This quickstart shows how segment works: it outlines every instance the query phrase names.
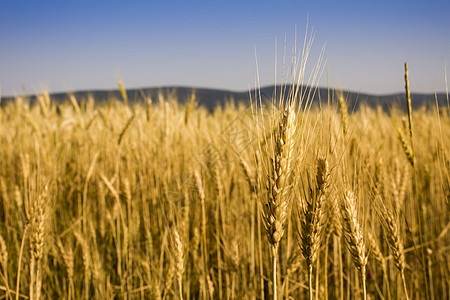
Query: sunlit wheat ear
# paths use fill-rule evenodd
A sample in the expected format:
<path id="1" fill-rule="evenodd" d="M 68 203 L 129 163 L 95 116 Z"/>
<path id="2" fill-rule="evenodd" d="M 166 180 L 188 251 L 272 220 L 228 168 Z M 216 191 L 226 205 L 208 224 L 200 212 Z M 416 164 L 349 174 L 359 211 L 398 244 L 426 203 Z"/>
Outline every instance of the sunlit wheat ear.
<path id="1" fill-rule="evenodd" d="M 128 105 L 128 99 L 126 91 L 122 80 L 119 80 L 118 83 L 120 93 L 122 97 L 123 101 L 125 105 Z"/>
<path id="2" fill-rule="evenodd" d="M 378 211 L 381 223 L 384 230 L 386 239 L 391 250 L 394 262 L 394 263 L 400 274 L 403 284 L 404 291 L 406 299 L 409 299 L 407 290 L 406 286 L 406 282 L 404 273 L 405 265 L 405 260 L 403 250 L 403 244 L 401 240 L 399 230 L 400 225 L 398 217 L 394 216 L 386 207 L 381 199 L 380 199 L 378 206 L 379 207 Z"/>
<path id="3" fill-rule="evenodd" d="M 325 216 L 324 201 L 326 197 L 326 193 L 328 188 L 328 177 L 329 179 L 328 164 L 326 158 L 319 158 L 317 161 L 317 165 L 316 182 L 314 186 L 309 186 L 309 195 L 305 195 L 307 198 L 302 212 L 299 218 L 301 219 L 300 244 L 300 248 L 309 268 L 311 269 L 317 257 L 322 238 L 325 221 Z"/>
<path id="4" fill-rule="evenodd" d="M 245 176 L 246 179 L 252 192 L 256 192 L 257 185 L 257 181 L 253 172 L 250 168 L 246 161 L 245 161 L 243 157 L 241 157 L 240 160 L 240 164 L 244 172 Z"/>
<path id="5" fill-rule="evenodd" d="M 56 243 L 59 250 L 65 266 L 69 282 L 69 289 L 73 288 L 74 268 L 74 258 L 72 248 L 69 246 L 66 250 L 60 239 L 58 238 Z M 71 293 L 69 290 L 69 294 L 71 295 Z"/>
<path id="6" fill-rule="evenodd" d="M 327 234 L 334 234 L 338 237 L 342 237 L 342 224 L 341 220 L 340 215 L 338 200 L 336 196 L 330 196 L 328 201 L 327 202 L 328 204 L 326 209 L 327 217 L 326 215 L 327 221 Z"/>
<path id="7" fill-rule="evenodd" d="M 169 264 L 167 269 L 165 273 L 164 284 L 164 290 L 165 290 L 164 294 L 167 295 L 168 295 L 169 291 L 170 290 L 173 283 L 173 279 L 175 275 L 176 269 L 176 263 L 174 258 L 170 256 L 169 259 Z"/>
<path id="8" fill-rule="evenodd" d="M 317 160 L 316 175 L 315 181 L 311 182 L 309 177 L 307 190 L 304 193 L 305 200 L 303 205 L 299 205 L 303 210 L 299 212 L 298 219 L 301 221 L 298 227 L 300 236 L 299 245 L 306 262 L 308 270 L 309 286 L 310 300 L 313 296 L 312 283 L 313 265 L 318 255 L 323 235 L 325 222 L 325 214 L 324 203 L 329 185 L 328 181 L 329 175 L 327 158 L 320 158 Z"/>
<path id="9" fill-rule="evenodd" d="M 367 258 L 366 245 L 364 242 L 364 237 L 358 219 L 358 212 L 356 209 L 356 201 L 355 197 L 351 191 L 347 191 L 344 196 L 342 203 L 341 211 L 343 231 L 347 248 L 351 254 L 356 267 L 361 272 L 361 276 L 363 287 L 363 291 L 364 299 L 366 299 L 366 272 Z"/>
<path id="10" fill-rule="evenodd" d="M 204 191 L 201 177 L 199 171 L 195 171 L 194 175 L 195 179 L 195 182 L 197 190 L 199 196 L 201 201 L 204 201 L 205 199 L 205 195 Z"/>
<path id="11" fill-rule="evenodd" d="M 196 92 L 193 88 L 190 98 L 190 99 L 186 106 L 185 110 L 185 114 L 184 119 L 185 124 L 188 124 L 189 120 L 189 116 L 191 115 L 193 110 L 195 109 L 197 104 L 196 101 Z"/>
<path id="12" fill-rule="evenodd" d="M 375 258 L 375 259 L 380 265 L 383 271 L 386 271 L 386 264 L 385 259 L 378 244 L 373 235 L 369 232 L 367 235 L 367 239 L 369 243 L 369 251 L 371 256 Z"/>
<path id="13" fill-rule="evenodd" d="M 48 117 L 50 109 L 50 98 L 47 92 L 45 92 L 41 95 L 37 95 L 37 99 L 39 104 L 42 115 L 46 118 Z"/>
<path id="14" fill-rule="evenodd" d="M 412 149 L 410 144 L 407 141 L 402 129 L 398 128 L 397 130 L 398 134 L 398 138 L 401 144 L 403 150 L 409 163 L 414 167 L 414 153 Z"/>
<path id="15" fill-rule="evenodd" d="M 48 189 L 46 185 L 39 195 L 36 190 L 30 205 L 29 221 L 30 231 L 30 252 L 31 256 L 30 269 L 30 289 L 29 294 L 30 299 L 39 300 L 41 291 L 42 279 L 42 267 L 41 263 L 44 253 L 44 244 L 46 236 L 47 218 L 47 214 L 46 210 L 48 197 Z"/>
<path id="16" fill-rule="evenodd" d="M 174 253 L 175 261 L 175 268 L 176 276 L 179 286 L 179 295 L 182 300 L 182 280 L 183 274 L 185 270 L 185 244 L 176 227 L 174 225 L 173 232 Z"/>
<path id="17" fill-rule="evenodd" d="M 84 269 L 84 294 L 86 299 L 89 299 L 89 290 L 91 278 L 91 260 L 88 241 L 86 239 L 80 232 L 75 231 L 74 233 L 77 240 L 81 247 L 82 256 Z"/>
<path id="18" fill-rule="evenodd" d="M 289 191 L 290 187 L 291 163 L 293 155 L 296 120 L 295 109 L 290 106 L 284 109 L 276 121 L 273 145 L 273 149 L 268 153 L 270 156 L 270 164 L 267 176 L 267 196 L 262 213 L 268 241 L 271 247 L 272 257 L 273 285 L 273 297 L 277 300 L 277 256 L 279 243 L 284 233 L 284 227 L 287 219 L 290 202 L 290 198 Z"/>
<path id="19" fill-rule="evenodd" d="M 0 194 L 3 199 L 3 200 L 5 203 L 9 203 L 9 198 L 5 181 L 3 177 L 1 175 L 0 177 Z"/>
<path id="20" fill-rule="evenodd" d="M 151 283 L 152 288 L 151 293 L 151 295 L 154 297 L 150 299 L 161 300 L 162 298 L 162 294 L 160 285 L 159 278 L 157 278 L 153 277 Z"/>
<path id="21" fill-rule="evenodd" d="M 7 272 L 8 253 L 6 246 L 5 240 L 3 238 L 1 234 L 0 235 L 0 267 L 4 268 L 3 269 L 4 274 L 8 273 Z M 1 268 L 0 270 L 1 272 Z"/>
<path id="22" fill-rule="evenodd" d="M 366 248 L 362 231 L 358 219 L 358 215 L 356 207 L 355 198 L 352 192 L 347 191 L 344 196 L 341 206 L 341 212 L 343 228 L 343 233 L 346 241 L 347 247 L 352 256 L 355 265 L 359 271 L 365 274 L 365 270 L 367 262 Z"/>
<path id="23" fill-rule="evenodd" d="M 217 197 L 221 197 L 223 195 L 224 191 L 221 172 L 220 167 L 218 163 L 215 163 L 212 167 L 212 174 L 214 186 L 216 193 Z"/>
<path id="24" fill-rule="evenodd" d="M 209 293 L 210 299 L 214 299 L 214 285 L 210 275 L 208 274 L 207 273 L 206 279 Z"/>
<path id="25" fill-rule="evenodd" d="M 386 239 L 391 250 L 395 265 L 399 271 L 399 272 L 403 272 L 405 263 L 403 251 L 403 245 L 400 238 L 399 231 L 399 226 L 398 222 L 392 213 L 384 206 L 379 206 L 379 214 L 380 218 L 385 234 Z"/>
<path id="26" fill-rule="evenodd" d="M 349 123 L 348 120 L 348 107 L 342 92 L 339 92 L 338 95 L 339 104 L 339 108 L 340 112 L 342 125 L 343 127 L 343 131 L 344 137 L 347 135 Z"/>
<path id="27" fill-rule="evenodd" d="M 405 83 L 405 90 L 407 106 L 408 122 L 408 129 L 410 138 L 412 144 L 413 139 L 412 120 L 412 109 L 410 91 L 409 87 L 408 70 L 408 66 L 406 61 L 404 64 L 405 73 L 404 77 Z"/>
<path id="28" fill-rule="evenodd" d="M 290 198 L 288 193 L 289 185 L 289 180 L 291 172 L 291 163 L 293 154 L 295 127 L 295 111 L 291 108 L 287 108 L 282 114 L 278 125 L 278 129 L 275 134 L 274 147 L 274 155 L 271 159 L 270 171 L 268 175 L 267 192 L 267 201 L 264 206 L 263 216 L 265 224 L 268 240 L 272 247 L 272 254 L 276 256 L 279 243 L 284 233 L 284 227 L 288 213 Z"/>
<path id="29" fill-rule="evenodd" d="M 191 251 L 195 267 L 196 266 L 199 258 L 198 257 L 198 253 L 200 246 L 200 232 L 197 226 L 193 230 L 193 238 L 192 238 L 190 251 Z"/>
<path id="30" fill-rule="evenodd" d="M 29 222 L 31 231 L 30 246 L 31 253 L 35 260 L 39 261 L 42 258 L 44 249 L 44 243 L 46 232 L 46 214 L 45 210 L 47 198 L 47 187 L 45 187 L 43 193 L 36 198 L 31 204 L 30 211 L 30 218 Z"/>
<path id="31" fill-rule="evenodd" d="M 146 100 L 146 115 L 147 121 L 148 123 L 151 119 L 152 104 L 152 100 L 149 96 Z"/>
<path id="32" fill-rule="evenodd" d="M 206 212 L 205 193 L 203 187 L 202 180 L 199 172 L 195 171 L 194 175 L 195 179 L 195 182 L 198 194 L 200 199 L 202 215 L 201 228 L 203 239 L 204 244 L 205 242 L 205 248 L 206 246 Z"/>
<path id="33" fill-rule="evenodd" d="M 232 253 L 231 258 L 233 262 L 238 268 L 239 270 L 240 261 L 241 261 L 239 248 L 239 244 L 237 238 L 234 238 L 232 242 Z"/>
<path id="34" fill-rule="evenodd" d="M 358 215 L 356 207 L 355 198 L 351 191 L 347 191 L 344 196 L 341 207 L 341 212 L 343 228 L 343 232 L 345 239 L 347 247 L 353 259 L 356 268 L 360 271 L 363 285 L 363 291 L 364 299 L 366 299 L 366 268 L 368 257 L 366 252 L 366 248 L 362 231 L 358 219 Z"/>
<path id="35" fill-rule="evenodd" d="M 402 208 L 404 205 L 404 201 L 406 193 L 407 188 L 409 184 L 409 177 L 410 179 L 409 168 L 405 164 L 402 169 L 398 171 L 401 172 L 401 177 L 398 184 L 398 189 L 396 192 L 397 197 L 394 202 L 395 206 L 395 211 L 398 216 L 401 212 Z"/>
<path id="36" fill-rule="evenodd" d="M 81 113 L 81 110 L 79 105 L 76 99 L 74 94 L 70 94 L 69 97 L 69 99 L 76 113 L 79 114 Z"/>

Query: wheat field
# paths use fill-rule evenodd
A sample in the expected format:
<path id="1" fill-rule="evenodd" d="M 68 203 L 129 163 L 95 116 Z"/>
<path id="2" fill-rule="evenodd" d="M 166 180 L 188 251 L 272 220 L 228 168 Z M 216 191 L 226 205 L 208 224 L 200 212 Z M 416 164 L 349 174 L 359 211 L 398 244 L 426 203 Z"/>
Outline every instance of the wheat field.
<path id="1" fill-rule="evenodd" d="M 41 94 L 33 105 L 25 96 L 0 106 L 0 299 L 419 299 L 450 299 L 450 241 L 449 237 L 450 159 L 450 116 L 447 108 L 412 110 L 394 107 L 388 112 L 363 106 L 352 113 L 343 94 L 333 94 L 321 104 L 309 103 L 307 92 L 292 86 L 280 92 L 272 103 L 236 104 L 232 101 L 210 112 L 196 104 L 195 93 L 184 105 L 174 96 L 142 99 L 139 103 L 128 104 L 125 89 L 121 83 L 122 99 L 112 99 L 108 104 L 97 104 L 93 98 L 78 99 L 68 94 L 66 103 L 54 103 L 47 93 Z"/>

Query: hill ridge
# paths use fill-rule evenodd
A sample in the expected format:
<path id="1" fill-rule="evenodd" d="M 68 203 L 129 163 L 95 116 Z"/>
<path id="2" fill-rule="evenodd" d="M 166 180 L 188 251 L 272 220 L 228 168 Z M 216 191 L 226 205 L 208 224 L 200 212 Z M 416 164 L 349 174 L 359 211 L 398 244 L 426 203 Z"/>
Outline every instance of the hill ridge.
<path id="1" fill-rule="evenodd" d="M 256 89 L 244 92 L 222 89 L 190 87 L 186 86 L 169 85 L 155 87 L 126 89 L 129 103 L 135 103 L 144 100 L 145 97 L 150 97 L 153 101 L 157 101 L 158 93 L 162 93 L 164 97 L 175 97 L 179 103 L 184 103 L 189 100 L 193 90 L 196 90 L 196 99 L 198 104 L 212 110 L 219 105 L 224 106 L 227 101 L 233 99 L 235 103 L 250 103 L 250 95 L 254 97 Z M 349 91 L 343 91 L 343 93 L 347 100 L 350 109 L 358 109 L 360 105 L 364 103 L 370 107 L 374 107 L 381 106 L 384 110 L 388 110 L 393 106 L 403 107 L 404 93 L 398 93 L 379 95 Z M 50 94 L 51 99 L 56 102 L 63 102 L 68 100 L 68 95 L 72 94 L 79 100 L 86 100 L 90 94 L 96 102 L 103 102 L 113 99 L 121 99 L 120 93 L 118 89 L 100 89 L 96 90 L 83 90 L 72 92 L 58 92 Z M 428 107 L 436 105 L 436 98 L 440 107 L 447 105 L 447 95 L 444 93 L 431 94 L 423 93 L 411 93 L 412 107 L 416 109 L 424 106 Z M 313 103 L 327 103 L 328 94 L 335 95 L 339 89 L 318 87 L 314 96 Z M 259 92 L 263 101 L 270 100 L 276 88 L 279 95 L 282 85 L 269 85 L 261 88 Z M 2 97 L 2 103 L 6 103 L 13 100 L 13 96 Z M 36 100 L 36 95 L 26 95 L 33 104 Z M 305 91 L 311 88 L 307 86 L 303 86 Z M 289 86 L 283 86 L 287 89 Z"/>

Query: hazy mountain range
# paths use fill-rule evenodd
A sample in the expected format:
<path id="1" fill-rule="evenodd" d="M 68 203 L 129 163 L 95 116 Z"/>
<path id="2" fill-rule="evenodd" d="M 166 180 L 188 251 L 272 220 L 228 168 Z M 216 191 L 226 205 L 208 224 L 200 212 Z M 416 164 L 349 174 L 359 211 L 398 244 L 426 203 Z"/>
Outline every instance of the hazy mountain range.
<path id="1" fill-rule="evenodd" d="M 132 89 L 127 89 L 128 101 L 132 103 L 143 101 L 146 97 L 150 97 L 154 103 L 158 103 L 158 93 L 162 93 L 166 99 L 172 96 L 177 99 L 180 103 L 184 103 L 190 99 L 193 89 L 195 89 L 196 95 L 196 100 L 198 104 L 212 110 L 218 105 L 223 105 L 232 99 L 237 103 L 250 104 L 250 95 L 254 100 L 255 90 L 240 92 L 227 90 L 173 86 L 166 86 L 164 87 L 159 87 Z M 362 105 L 367 105 L 371 107 L 381 106 L 384 110 L 388 110 L 394 106 L 401 108 L 405 107 L 404 103 L 405 93 L 382 95 L 377 95 L 358 93 L 343 90 L 343 94 L 347 100 L 349 110 L 357 109 Z M 436 98 L 440 107 L 447 107 L 448 103 L 448 99 L 446 93 L 430 94 L 412 93 L 411 95 L 413 108 L 419 108 L 424 106 L 428 108 L 436 105 Z M 97 102 L 105 102 L 111 99 L 122 99 L 119 90 L 93 90 L 89 91 L 77 91 L 72 93 L 79 102 L 88 99 L 89 94 Z M 318 88 L 315 93 L 313 102 L 315 105 L 320 104 L 327 104 L 329 94 L 333 102 L 336 102 L 336 90 L 324 88 Z M 260 93 L 262 101 L 270 101 L 274 95 L 275 87 L 277 88 L 277 94 L 280 94 L 281 86 L 269 86 L 260 88 Z M 68 93 L 54 93 L 50 95 L 53 102 L 63 102 L 68 100 Z M 14 97 L 2 97 L 2 104 L 12 101 Z M 27 96 L 32 104 L 36 100 L 35 95 Z M 304 90 L 309 91 L 308 86 Z"/>

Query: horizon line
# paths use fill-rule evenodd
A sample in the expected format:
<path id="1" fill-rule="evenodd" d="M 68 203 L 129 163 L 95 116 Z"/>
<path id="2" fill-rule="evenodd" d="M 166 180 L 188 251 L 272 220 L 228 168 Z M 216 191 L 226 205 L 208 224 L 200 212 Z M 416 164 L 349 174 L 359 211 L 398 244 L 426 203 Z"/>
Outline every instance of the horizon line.
<path id="1" fill-rule="evenodd" d="M 272 88 L 273 87 L 288 86 L 292 84 L 275 84 L 263 85 L 259 87 L 253 87 L 246 90 L 239 90 L 223 88 L 199 86 L 192 86 L 180 84 L 176 84 L 172 85 L 168 84 L 168 85 L 143 86 L 137 87 L 126 87 L 125 91 L 135 91 L 153 89 L 174 89 L 181 88 L 185 89 L 217 91 L 235 93 L 246 93 L 260 89 Z M 34 97 L 48 91 L 50 96 L 52 95 L 56 95 L 80 93 L 107 92 L 118 92 L 120 88 L 116 87 L 117 88 L 93 88 L 70 90 L 72 89 L 63 90 L 47 91 L 44 88 L 42 92 L 29 93 L 25 90 L 20 94 L 14 94 L 0 95 L 2 99 L 8 99 L 20 97 Z M 341 91 L 345 93 L 349 93 L 361 95 L 381 97 L 405 94 L 405 91 L 400 91 L 380 94 L 367 92 L 358 91 L 333 87 L 316 86 L 317 89 L 328 89 L 331 91 Z M 431 92 L 413 91 L 412 89 L 411 93 L 417 95 L 435 95 L 448 94 L 448 91 L 439 91 Z M 303 86 L 311 87 L 311 86 L 303 83 Z"/>

